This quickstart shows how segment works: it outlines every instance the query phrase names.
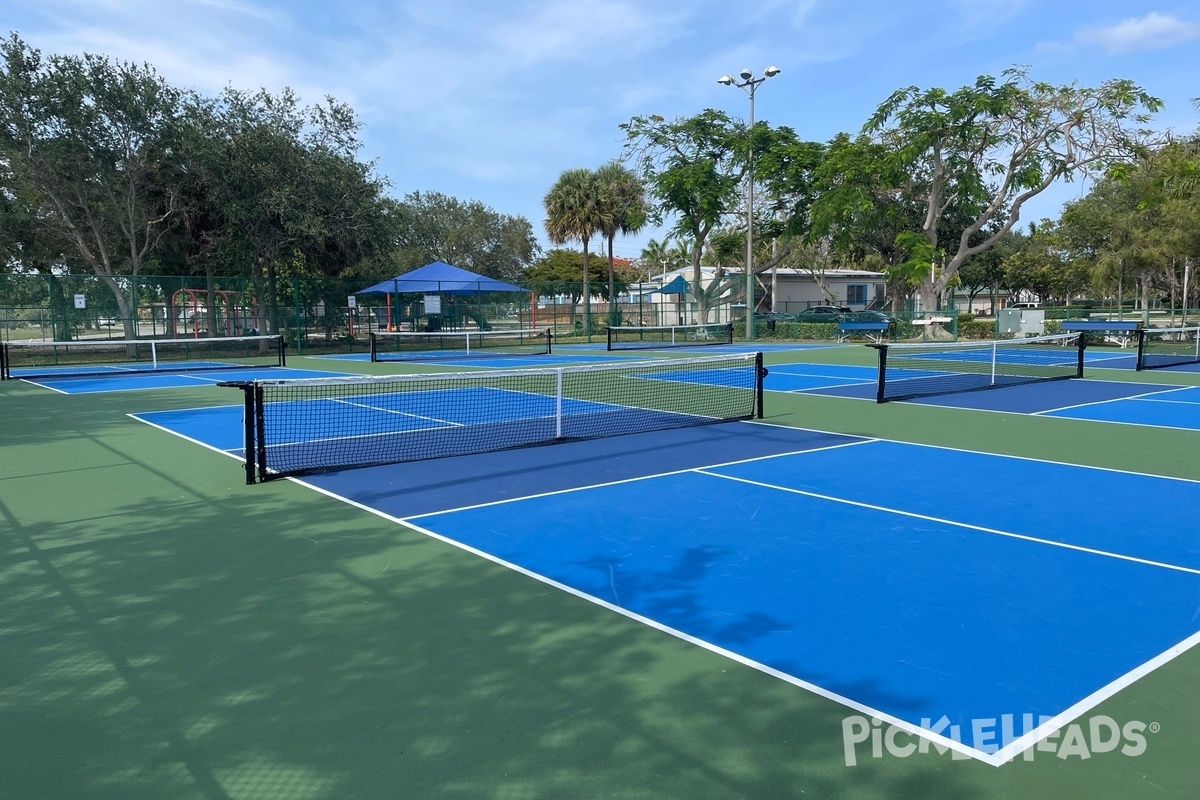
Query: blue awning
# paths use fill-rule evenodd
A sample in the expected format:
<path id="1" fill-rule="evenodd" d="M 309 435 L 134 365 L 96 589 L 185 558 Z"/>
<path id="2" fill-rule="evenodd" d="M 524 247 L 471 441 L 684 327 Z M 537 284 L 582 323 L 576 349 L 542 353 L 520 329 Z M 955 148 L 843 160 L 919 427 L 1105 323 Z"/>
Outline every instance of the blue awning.
<path id="1" fill-rule="evenodd" d="M 404 293 L 468 295 L 486 292 L 501 292 L 528 293 L 529 290 L 492 278 L 474 273 L 442 262 L 436 261 L 419 268 L 360 290 L 357 294 L 376 293 Z"/>

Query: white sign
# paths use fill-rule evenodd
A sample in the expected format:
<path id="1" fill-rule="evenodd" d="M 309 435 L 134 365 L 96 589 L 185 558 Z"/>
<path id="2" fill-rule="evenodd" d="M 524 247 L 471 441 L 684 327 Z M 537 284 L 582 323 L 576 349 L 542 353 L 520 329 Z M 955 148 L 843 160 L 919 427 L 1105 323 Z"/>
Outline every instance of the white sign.
<path id="1" fill-rule="evenodd" d="M 352 295 L 347 297 L 347 307 L 351 309 L 356 308 L 356 297 Z"/>
<path id="2" fill-rule="evenodd" d="M 426 315 L 430 315 L 441 314 L 441 300 L 440 295 L 428 294 L 424 296 L 424 311 Z"/>
<path id="3" fill-rule="evenodd" d="M 83 294 L 74 294 L 74 307 L 77 309 L 82 309 L 86 308 L 86 296 Z"/>

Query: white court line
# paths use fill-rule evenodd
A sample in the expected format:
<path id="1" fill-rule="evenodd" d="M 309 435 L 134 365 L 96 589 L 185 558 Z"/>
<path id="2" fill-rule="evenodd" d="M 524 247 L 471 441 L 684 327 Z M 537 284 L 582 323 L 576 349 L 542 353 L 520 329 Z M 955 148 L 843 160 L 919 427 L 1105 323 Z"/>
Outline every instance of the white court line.
<path id="1" fill-rule="evenodd" d="M 1162 403 L 1176 405 L 1181 405 L 1200 406 L 1200 401 L 1159 399 L 1152 397 L 1145 397 L 1143 398 L 1134 398 L 1141 402 L 1149 402 Z"/>
<path id="2" fill-rule="evenodd" d="M 818 392 L 830 389 L 859 387 L 872 385 L 873 381 L 867 380 L 861 380 L 851 383 L 831 384 L 800 389 L 780 390 L 773 390 L 791 394 L 800 394 Z M 862 398 L 852 397 L 846 399 L 875 399 L 873 398 Z"/>
<path id="3" fill-rule="evenodd" d="M 447 423 L 443 425 L 380 432 L 342 435 L 336 436 L 272 442 L 263 446 L 267 450 L 283 447 L 334 442 L 348 442 L 358 440 L 366 440 L 384 437 L 388 438 L 432 431 L 449 429 L 462 426 L 459 424 Z M 331 466 L 327 469 L 346 469 L 357 468 L 362 465 L 349 464 L 340 466 Z"/>
<path id="4" fill-rule="evenodd" d="M 1103 400 L 1080 403 L 1058 408 L 1048 409 L 1036 412 L 1031 412 L 1029 416 L 1037 416 L 1055 412 L 1080 408 L 1103 405 L 1128 400 L 1139 399 L 1155 395 L 1170 393 L 1192 387 L 1183 387 L 1174 386 L 1163 388 L 1137 394 Z"/>
<path id="5" fill-rule="evenodd" d="M 466 423 L 459 423 L 438 418 L 385 408 L 379 406 L 337 398 L 329 398 L 334 402 L 371 411 L 376 411 L 421 420 L 438 423 L 445 426 L 452 427 L 462 427 Z"/>
<path id="6" fill-rule="evenodd" d="M 82 394 L 89 393 L 87 392 L 67 392 L 45 384 L 40 383 L 35 380 L 26 378 L 16 378 L 16 379 L 31 385 L 65 395 Z"/>
<path id="7" fill-rule="evenodd" d="M 1200 484 L 1200 479 L 1183 478 L 1094 465 L 1086 465 L 1035 457 L 975 450 L 965 448 L 908 441 L 878 436 L 870 437 L 869 441 L 903 445 L 910 447 L 942 450 L 1038 463 L 1051 464 L 1082 469 L 1123 474 L 1189 483 Z M 756 420 L 747 422 L 751 424 L 843 436 L 853 436 L 857 435 L 843 432 L 809 428 L 801 428 Z M 1064 418 L 1054 418 L 1068 420 L 1074 418 Z M 1091 420 L 1079 420 L 1078 421 L 1091 422 Z"/>
<path id="8" fill-rule="evenodd" d="M 709 468 L 700 468 L 693 471 L 710 476 L 841 504 L 917 519 L 1009 538 L 1071 550 L 1200 576 L 1200 569 L 1171 564 L 1078 545 L 961 522 L 919 513 L 847 499 L 751 479 L 709 472 Z"/>
<path id="9" fill-rule="evenodd" d="M 873 439 L 857 437 L 857 441 L 843 442 L 837 444 L 754 457 L 700 467 L 692 467 L 577 487 L 549 491 L 518 497 L 475 504 L 400 518 L 397 520 L 405 523 L 433 516 L 495 506 L 594 489 L 701 471 L 705 469 L 713 469 L 766 460 L 792 455 L 802 455 L 808 453 L 837 449 L 871 443 Z M 852 436 L 847 434 L 837 434 L 843 437 Z"/>
<path id="10" fill-rule="evenodd" d="M 1194 647 L 1200 643 L 1200 632 L 1188 637 L 1181 642 L 1150 659 L 1080 700 L 1046 722 L 1014 740 L 990 755 L 998 767 L 1011 760 L 1021 753 L 1115 695 Z"/>
<path id="11" fill-rule="evenodd" d="M 127 416 L 149 426 L 168 433 L 189 442 L 223 455 L 233 458 L 242 463 L 245 460 L 231 451 L 224 450 L 161 425 L 141 417 L 138 413 L 128 413 Z M 142 413 L 154 413 L 152 412 L 139 412 Z"/>

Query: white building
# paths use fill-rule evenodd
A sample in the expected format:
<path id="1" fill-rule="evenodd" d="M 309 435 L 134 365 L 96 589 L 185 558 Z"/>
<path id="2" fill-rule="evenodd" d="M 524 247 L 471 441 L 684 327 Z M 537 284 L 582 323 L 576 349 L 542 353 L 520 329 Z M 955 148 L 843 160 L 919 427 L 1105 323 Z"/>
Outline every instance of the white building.
<path id="1" fill-rule="evenodd" d="M 828 292 L 824 291 L 811 271 L 788 268 L 780 268 L 769 272 L 758 274 L 758 280 L 760 285 L 759 296 L 764 296 L 764 286 L 774 300 L 769 310 L 788 313 L 795 313 L 814 305 L 834 305 L 848 307 L 853 310 L 882 307 L 885 299 L 886 279 L 883 273 L 868 270 L 846 269 L 830 269 L 817 273 Z"/>

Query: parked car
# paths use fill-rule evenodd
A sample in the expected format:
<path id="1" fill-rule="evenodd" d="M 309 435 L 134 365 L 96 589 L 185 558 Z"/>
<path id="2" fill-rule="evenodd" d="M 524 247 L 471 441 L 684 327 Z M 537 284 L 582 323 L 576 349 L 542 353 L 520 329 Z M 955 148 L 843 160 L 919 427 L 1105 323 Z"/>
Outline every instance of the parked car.
<path id="1" fill-rule="evenodd" d="M 807 308 L 795 315 L 796 321 L 804 323 L 836 323 L 843 320 L 850 313 L 850 309 L 831 305 L 819 305 Z"/>
<path id="2" fill-rule="evenodd" d="M 872 310 L 864 310 L 866 311 L 851 312 L 844 318 L 852 321 L 875 322 L 885 322 L 890 325 L 894 325 L 897 321 L 896 318 L 883 312 Z"/>
<path id="3" fill-rule="evenodd" d="M 818 305 L 804 310 L 795 315 L 796 321 L 800 322 L 835 323 L 845 321 L 878 322 L 885 322 L 889 324 L 895 324 L 896 318 L 882 312 L 873 310 L 853 311 L 847 307 L 828 305 Z"/>

